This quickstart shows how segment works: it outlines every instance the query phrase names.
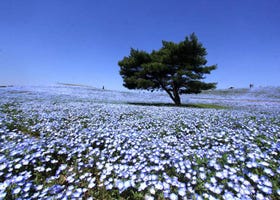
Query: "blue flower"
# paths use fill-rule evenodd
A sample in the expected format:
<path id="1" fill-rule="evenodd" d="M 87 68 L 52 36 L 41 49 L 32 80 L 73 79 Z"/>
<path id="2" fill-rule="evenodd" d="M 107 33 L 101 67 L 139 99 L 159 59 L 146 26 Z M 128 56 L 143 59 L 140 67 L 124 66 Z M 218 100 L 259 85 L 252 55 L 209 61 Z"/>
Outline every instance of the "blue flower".
<path id="1" fill-rule="evenodd" d="M 50 194 L 53 195 L 58 194 L 64 190 L 64 186 L 58 185 L 54 185 L 50 187 L 49 190 Z"/>
<path id="2" fill-rule="evenodd" d="M 179 188 L 178 193 L 180 196 L 184 197 L 186 194 L 186 189 L 184 188 Z"/>
<path id="3" fill-rule="evenodd" d="M 171 193 L 169 196 L 170 200 L 178 200 L 178 196 L 174 193 Z"/>
<path id="4" fill-rule="evenodd" d="M 6 192 L 4 192 L 0 190 L 0 199 L 4 199 L 6 196 Z"/>
<path id="5" fill-rule="evenodd" d="M 21 188 L 20 187 L 16 187 L 18 188 L 13 189 L 13 194 L 17 195 L 18 194 L 21 192 Z"/>
<path id="6" fill-rule="evenodd" d="M 0 166 L 0 171 L 1 171 L 7 168 L 8 165 L 6 163 L 2 163 Z"/>
<path id="7" fill-rule="evenodd" d="M 265 173 L 271 175 L 269 176 L 274 176 L 274 174 L 272 170 L 268 168 L 264 168 L 264 171 Z"/>
<path id="8" fill-rule="evenodd" d="M 5 191 L 6 189 L 9 185 L 5 180 L 3 183 L 0 183 L 0 191 Z"/>

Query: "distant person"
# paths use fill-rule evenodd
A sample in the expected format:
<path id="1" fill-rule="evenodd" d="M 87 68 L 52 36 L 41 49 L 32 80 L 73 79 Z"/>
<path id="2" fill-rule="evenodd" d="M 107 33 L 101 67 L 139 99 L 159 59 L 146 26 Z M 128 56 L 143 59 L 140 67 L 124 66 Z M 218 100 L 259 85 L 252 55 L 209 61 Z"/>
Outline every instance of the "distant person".
<path id="1" fill-rule="evenodd" d="M 254 88 L 252 87 L 255 85 L 251 84 L 249 86 L 250 88 Z"/>
<path id="2" fill-rule="evenodd" d="M 102 89 L 104 90 L 105 88 L 103 85 Z"/>

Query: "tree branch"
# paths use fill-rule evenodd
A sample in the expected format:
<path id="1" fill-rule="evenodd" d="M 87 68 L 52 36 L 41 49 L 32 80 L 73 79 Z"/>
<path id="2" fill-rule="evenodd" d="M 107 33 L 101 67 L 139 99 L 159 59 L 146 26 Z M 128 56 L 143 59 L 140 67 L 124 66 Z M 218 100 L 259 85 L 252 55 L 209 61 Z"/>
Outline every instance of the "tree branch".
<path id="1" fill-rule="evenodd" d="M 172 94 L 164 85 L 159 79 L 156 79 L 156 82 L 157 80 L 159 84 L 163 90 L 167 92 L 167 93 L 174 102 L 175 102 L 175 98 Z"/>

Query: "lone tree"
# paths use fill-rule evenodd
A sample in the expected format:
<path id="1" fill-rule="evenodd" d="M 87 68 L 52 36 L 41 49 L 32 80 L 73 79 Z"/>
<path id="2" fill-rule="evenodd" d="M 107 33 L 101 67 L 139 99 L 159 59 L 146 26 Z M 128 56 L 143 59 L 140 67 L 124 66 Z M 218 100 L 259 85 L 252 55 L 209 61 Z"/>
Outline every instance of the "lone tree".
<path id="1" fill-rule="evenodd" d="M 152 91 L 157 90 L 165 90 L 177 106 L 181 106 L 180 94 L 200 93 L 203 90 L 214 89 L 217 83 L 207 83 L 200 81 L 205 78 L 204 74 L 209 74 L 212 70 L 216 69 L 216 65 L 209 66 L 205 66 L 207 62 L 206 58 L 207 52 L 194 33 L 193 33 L 188 37 L 186 37 L 184 41 L 177 43 L 165 41 L 162 41 L 162 47 L 158 50 L 153 50 L 150 54 L 144 51 L 131 48 L 130 55 L 123 58 L 118 64 L 120 67 L 120 74 L 122 77 L 124 82 L 124 86 L 129 89 L 144 89 Z"/>

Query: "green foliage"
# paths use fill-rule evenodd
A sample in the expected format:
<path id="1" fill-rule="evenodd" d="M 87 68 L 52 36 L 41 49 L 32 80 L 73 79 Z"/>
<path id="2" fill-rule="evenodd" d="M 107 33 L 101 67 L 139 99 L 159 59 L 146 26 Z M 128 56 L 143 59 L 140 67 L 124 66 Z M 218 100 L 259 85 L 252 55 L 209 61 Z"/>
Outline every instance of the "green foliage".
<path id="1" fill-rule="evenodd" d="M 207 54 L 206 50 L 198 40 L 195 34 L 193 33 L 183 41 L 178 43 L 163 41 L 162 46 L 159 50 L 155 50 L 149 53 L 131 48 L 130 55 L 125 57 L 118 63 L 120 67 L 120 75 L 122 76 L 124 83 L 123 85 L 129 89 L 144 89 L 152 91 L 159 89 L 166 91 L 176 105 L 181 105 L 180 94 L 199 93 L 203 90 L 215 88 L 216 83 L 207 83 L 200 81 L 205 78 L 204 74 L 209 74 L 212 70 L 216 69 L 216 65 L 206 66 L 207 61 L 205 57 Z"/>

